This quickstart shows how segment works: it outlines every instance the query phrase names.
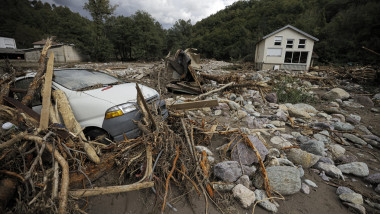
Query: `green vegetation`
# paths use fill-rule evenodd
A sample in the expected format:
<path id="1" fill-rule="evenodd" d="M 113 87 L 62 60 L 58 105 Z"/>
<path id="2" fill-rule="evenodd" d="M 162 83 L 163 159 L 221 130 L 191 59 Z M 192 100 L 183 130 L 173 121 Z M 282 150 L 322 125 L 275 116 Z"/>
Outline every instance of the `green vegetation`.
<path id="1" fill-rule="evenodd" d="M 278 102 L 281 103 L 290 103 L 294 104 L 299 103 L 314 103 L 314 99 L 313 95 L 308 93 L 307 87 L 303 84 L 301 80 L 297 78 L 293 78 L 289 76 L 283 76 L 278 79 L 274 80 L 274 82 L 273 91 L 277 94 Z"/>
<path id="2" fill-rule="evenodd" d="M 111 59 L 123 60 L 156 59 L 162 58 L 170 51 L 174 52 L 178 49 L 185 49 L 191 47 L 197 48 L 204 57 L 230 61 L 253 61 L 254 57 L 255 44 L 265 35 L 288 24 L 292 25 L 320 39 L 315 45 L 315 52 L 320 56 L 319 61 L 326 63 L 379 64 L 380 58 L 360 47 L 365 46 L 379 53 L 380 51 L 380 1 L 375 0 L 248 0 L 236 2 L 232 5 L 192 25 L 190 20 L 179 20 L 169 29 L 164 29 L 149 13 L 142 11 L 138 11 L 130 17 L 114 16 L 113 12 L 116 6 L 110 5 L 110 0 L 88 0 L 85 6 L 92 16 L 92 21 L 72 12 L 68 8 L 49 4 L 34 0 L 3 0 L 0 10 L 0 36 L 15 38 L 19 48 L 30 48 L 32 43 L 52 35 L 57 36 L 56 41 L 74 44 L 86 54 L 91 55 L 92 60 L 103 61 Z"/>

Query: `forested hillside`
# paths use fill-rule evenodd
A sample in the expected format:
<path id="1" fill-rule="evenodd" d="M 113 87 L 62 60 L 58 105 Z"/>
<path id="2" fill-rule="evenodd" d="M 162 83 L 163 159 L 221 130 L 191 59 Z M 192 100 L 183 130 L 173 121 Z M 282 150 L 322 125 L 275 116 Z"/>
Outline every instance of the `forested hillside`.
<path id="1" fill-rule="evenodd" d="M 19 48 L 30 48 L 32 42 L 40 40 L 50 35 L 56 36 L 56 41 L 74 44 L 87 54 L 91 55 L 92 60 L 105 61 L 112 59 L 123 60 L 150 59 L 158 59 L 179 48 L 184 49 L 190 47 L 197 48 L 203 56 L 216 59 L 253 61 L 255 44 L 265 35 L 288 24 L 292 25 L 320 39 L 315 45 L 315 51 L 320 57 L 321 63 L 350 63 L 371 64 L 380 63 L 379 56 L 362 49 L 362 45 L 380 53 L 380 1 L 376 0 L 260 0 L 239 1 L 221 11 L 204 19 L 193 26 L 189 20 L 179 20 L 169 29 L 164 29 L 148 12 L 138 11 L 130 17 L 113 15 L 115 6 L 110 5 L 109 0 L 97 1 L 89 0 L 87 9 L 92 15 L 92 20 L 83 17 L 65 7 L 59 7 L 38 1 L 18 0 L 3 0 L 0 10 L 0 36 L 15 38 Z M 103 7 L 104 11 L 93 11 Z"/>
<path id="2" fill-rule="evenodd" d="M 255 44 L 265 35 L 288 24 L 292 25 L 318 38 L 320 41 L 315 44 L 315 51 L 320 57 L 320 61 L 327 63 L 379 63 L 379 57 L 360 48 L 364 46 L 380 53 L 380 1 L 376 0 L 262 0 L 238 1 L 225 9 L 195 24 L 193 28 L 193 40 L 192 45 L 196 47 L 208 57 L 214 57 L 220 59 L 238 59 L 253 60 L 253 56 Z"/>

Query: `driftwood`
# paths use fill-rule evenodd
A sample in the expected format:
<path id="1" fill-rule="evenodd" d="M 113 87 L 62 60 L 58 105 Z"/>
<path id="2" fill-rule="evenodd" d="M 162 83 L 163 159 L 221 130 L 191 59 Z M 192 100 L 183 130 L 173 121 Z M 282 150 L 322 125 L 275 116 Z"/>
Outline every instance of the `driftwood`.
<path id="1" fill-rule="evenodd" d="M 141 183 L 136 183 L 128 185 L 117 186 L 99 187 L 95 187 L 92 189 L 83 189 L 70 191 L 69 194 L 73 197 L 78 197 L 76 198 L 82 197 L 86 197 L 102 195 L 119 193 L 137 190 L 147 188 L 153 187 L 154 186 L 154 182 L 145 182 Z"/>
<path id="2" fill-rule="evenodd" d="M 224 84 L 222 83 L 236 82 L 240 82 L 240 76 L 236 75 L 228 74 L 230 75 L 215 75 L 203 73 L 200 74 L 202 78 L 211 80 Z"/>
<path id="3" fill-rule="evenodd" d="M 169 107 L 170 109 L 179 110 L 195 109 L 209 107 L 213 107 L 218 106 L 218 101 L 216 100 L 204 100 L 200 101 L 195 101 L 191 102 L 177 103 L 170 106 Z"/>
<path id="4" fill-rule="evenodd" d="M 234 82 L 231 82 L 217 89 L 207 92 L 196 97 L 190 100 L 199 100 L 214 93 L 218 92 L 235 84 Z"/>
<path id="5" fill-rule="evenodd" d="M 39 63 L 40 65 L 38 70 L 34 78 L 32 83 L 29 86 L 27 93 L 24 97 L 21 103 L 27 106 L 31 103 L 31 102 L 35 93 L 36 89 L 40 86 L 43 74 L 44 74 L 45 68 L 45 57 L 46 59 L 48 49 L 50 48 L 52 43 L 52 39 L 50 38 L 48 38 L 42 50 L 40 57 Z"/>
<path id="6" fill-rule="evenodd" d="M 83 141 L 85 138 L 80 125 L 76 120 L 66 96 L 61 90 L 55 90 L 53 93 L 54 98 L 58 101 L 58 107 L 59 111 L 61 114 L 64 121 L 65 125 L 70 131 L 74 133 L 78 133 L 80 142 L 84 148 L 84 149 L 90 160 L 91 160 L 96 163 L 100 163 L 100 160 L 94 148 L 88 143 Z"/>
<path id="7" fill-rule="evenodd" d="M 51 103 L 51 90 L 53 73 L 54 57 L 54 52 L 52 52 L 49 57 L 48 64 L 47 62 L 47 67 L 42 92 L 42 106 L 40 120 L 40 124 L 39 129 L 43 130 L 47 129 L 49 124 L 49 114 Z"/>

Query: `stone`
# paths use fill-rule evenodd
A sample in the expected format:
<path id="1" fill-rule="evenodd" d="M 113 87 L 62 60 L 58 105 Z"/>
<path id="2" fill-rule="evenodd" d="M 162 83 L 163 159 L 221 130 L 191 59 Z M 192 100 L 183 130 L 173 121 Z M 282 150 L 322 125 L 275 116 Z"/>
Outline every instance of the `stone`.
<path id="1" fill-rule="evenodd" d="M 289 116 L 293 117 L 302 118 L 311 118 L 311 116 L 305 111 L 301 109 L 299 109 L 295 107 L 289 107 L 288 110 Z"/>
<path id="2" fill-rule="evenodd" d="M 380 93 L 378 93 L 374 95 L 373 98 L 375 100 L 380 100 Z"/>
<path id="3" fill-rule="evenodd" d="M 303 181 L 308 185 L 315 188 L 318 188 L 317 183 L 316 185 L 313 181 L 306 179 Z"/>
<path id="4" fill-rule="evenodd" d="M 331 90 L 322 95 L 322 99 L 328 100 L 332 101 L 338 99 L 344 100 L 349 98 L 350 96 L 350 94 L 344 90 L 340 88 L 335 88 Z"/>
<path id="5" fill-rule="evenodd" d="M 300 191 L 305 194 L 310 194 L 310 189 L 308 185 L 304 183 L 302 183 L 301 186 L 301 190 Z"/>
<path id="6" fill-rule="evenodd" d="M 364 106 L 358 103 L 351 101 L 343 101 L 343 105 L 344 107 L 357 108 L 364 108 Z"/>
<path id="7" fill-rule="evenodd" d="M 222 114 L 222 110 L 215 110 L 214 115 L 216 116 L 220 116 Z"/>
<path id="8" fill-rule="evenodd" d="M 325 181 L 329 181 L 330 180 L 329 177 L 328 178 L 323 170 L 319 175 L 321 178 L 321 179 Z"/>
<path id="9" fill-rule="evenodd" d="M 331 141 L 329 137 L 323 134 L 316 133 L 318 134 L 314 134 L 313 137 L 317 140 L 323 142 L 325 144 L 329 144 Z"/>
<path id="10" fill-rule="evenodd" d="M 241 184 L 237 184 L 232 190 L 234 198 L 235 198 L 241 203 L 243 207 L 247 209 L 250 206 L 255 202 L 256 196 L 255 198 L 255 193 L 243 185 Z"/>
<path id="11" fill-rule="evenodd" d="M 333 101 L 329 103 L 329 106 L 332 107 L 339 108 L 340 107 L 338 103 Z"/>
<path id="12" fill-rule="evenodd" d="M 271 144 L 274 148 L 281 149 L 285 147 L 289 147 L 293 145 L 288 141 L 287 140 L 282 138 L 278 136 L 274 136 L 274 137 L 270 139 Z"/>
<path id="13" fill-rule="evenodd" d="M 309 153 L 300 149 L 290 149 L 287 153 L 287 158 L 292 162 L 297 165 L 302 165 L 303 168 L 309 168 L 317 163 L 317 162 L 320 158 L 320 156 Z"/>
<path id="14" fill-rule="evenodd" d="M 242 175 L 236 182 L 236 184 L 241 184 L 248 188 L 250 188 L 251 181 L 250 180 L 248 175 Z"/>
<path id="15" fill-rule="evenodd" d="M 269 123 L 277 127 L 281 127 L 285 126 L 285 122 L 279 121 L 272 121 Z"/>
<path id="16" fill-rule="evenodd" d="M 302 103 L 297 103 L 299 104 L 294 104 L 293 106 L 299 109 L 301 109 L 308 113 L 313 113 L 315 114 L 319 112 L 312 106 L 308 104 Z"/>
<path id="17" fill-rule="evenodd" d="M 236 111 L 240 109 L 240 105 L 237 103 L 233 101 L 228 101 L 228 106 L 229 106 L 231 110 L 235 110 Z"/>
<path id="18" fill-rule="evenodd" d="M 348 116 L 359 122 L 361 121 L 361 116 L 355 114 L 351 114 Z"/>
<path id="19" fill-rule="evenodd" d="M 367 96 L 355 96 L 354 99 L 354 101 L 364 106 L 369 107 L 373 107 L 374 105 L 373 101 Z"/>
<path id="20" fill-rule="evenodd" d="M 195 148 L 198 152 L 202 153 L 204 150 L 208 156 L 213 156 L 213 154 L 207 147 L 203 146 L 195 146 Z"/>
<path id="21" fill-rule="evenodd" d="M 337 118 L 341 121 L 339 122 L 346 122 L 346 119 L 344 115 L 340 114 L 332 114 L 332 116 L 331 114 L 332 118 Z"/>
<path id="22" fill-rule="evenodd" d="M 323 111 L 329 114 L 341 114 L 341 112 L 339 108 L 333 107 L 327 107 L 329 108 L 324 108 Z"/>
<path id="23" fill-rule="evenodd" d="M 237 95 L 233 93 L 231 93 L 229 97 L 230 100 L 235 100 L 237 97 Z"/>
<path id="24" fill-rule="evenodd" d="M 366 214 L 366 212 L 365 207 L 359 204 L 356 204 L 345 202 L 342 203 L 346 206 L 347 206 L 350 211 L 357 214 Z"/>
<path id="25" fill-rule="evenodd" d="M 365 180 L 366 181 L 372 184 L 379 184 L 380 182 L 380 173 L 375 173 L 373 174 L 372 174 L 366 177 Z"/>
<path id="26" fill-rule="evenodd" d="M 305 172 L 304 171 L 301 165 L 300 164 L 297 168 L 300 173 L 300 177 L 302 178 L 303 177 Z"/>
<path id="27" fill-rule="evenodd" d="M 308 136 L 300 135 L 302 136 L 299 136 L 295 139 L 302 144 L 307 142 L 311 140 Z"/>
<path id="28" fill-rule="evenodd" d="M 346 133 L 345 134 L 344 132 L 343 137 L 356 144 L 363 145 L 367 145 L 367 143 L 363 140 L 360 138 L 352 134 Z"/>
<path id="29" fill-rule="evenodd" d="M 268 153 L 268 157 L 280 157 L 280 151 L 279 150 L 275 148 L 270 148 L 272 149 L 269 149 Z"/>
<path id="30" fill-rule="evenodd" d="M 284 112 L 283 110 L 279 109 L 276 114 L 275 116 L 279 119 L 278 120 L 286 122 L 288 120 L 287 116 Z"/>
<path id="31" fill-rule="evenodd" d="M 375 135 L 371 135 L 373 134 L 369 135 L 363 135 L 363 137 L 371 140 L 376 140 L 374 141 L 380 142 L 380 137 L 379 137 Z"/>
<path id="32" fill-rule="evenodd" d="M 332 144 L 331 146 L 330 144 L 330 149 L 334 157 L 337 158 L 343 156 L 346 150 L 341 146 L 337 144 Z"/>
<path id="33" fill-rule="evenodd" d="M 248 114 L 247 112 L 242 110 L 238 110 L 237 113 L 238 120 L 239 119 L 245 118 Z"/>
<path id="34" fill-rule="evenodd" d="M 284 195 L 289 195 L 293 194 L 297 192 L 301 189 L 301 181 L 300 174 L 297 168 L 296 167 L 284 166 L 274 166 L 266 168 L 266 169 L 270 186 L 272 190 L 277 191 L 281 194 Z M 254 181 L 254 185 L 258 188 L 261 188 L 263 185 L 263 180 L 261 174 L 259 174 L 255 177 Z"/>
<path id="35" fill-rule="evenodd" d="M 301 144 L 300 147 L 303 150 L 316 155 L 323 156 L 325 155 L 324 147 L 324 143 L 316 140 L 311 140 Z"/>
<path id="36" fill-rule="evenodd" d="M 347 187 L 343 186 L 339 186 L 336 191 L 336 193 L 338 196 L 344 193 L 355 193 L 354 191 Z"/>
<path id="37" fill-rule="evenodd" d="M 321 170 L 325 171 L 326 175 L 336 178 L 342 178 L 344 181 L 344 178 L 342 174 L 341 170 L 334 165 L 321 162 L 318 162 L 315 166 L 315 168 Z"/>
<path id="38" fill-rule="evenodd" d="M 345 121 L 354 125 L 360 124 L 360 121 L 351 116 L 347 116 L 345 119 Z"/>
<path id="39" fill-rule="evenodd" d="M 341 156 L 335 159 L 336 162 L 340 164 L 344 164 L 354 162 L 355 162 L 359 159 L 355 156 L 351 155 L 344 155 L 342 156 Z"/>
<path id="40" fill-rule="evenodd" d="M 277 103 L 278 98 L 277 100 L 277 94 L 275 93 L 270 93 L 266 95 L 265 98 L 269 103 Z"/>
<path id="41" fill-rule="evenodd" d="M 317 161 L 320 162 L 326 163 L 330 164 L 335 165 L 334 161 L 331 159 L 327 157 L 322 157 Z"/>
<path id="42" fill-rule="evenodd" d="M 272 212 L 276 213 L 278 210 L 277 206 L 269 200 L 265 200 L 263 199 L 268 198 L 265 191 L 263 190 L 257 189 L 253 192 L 255 193 L 256 200 L 261 202 L 258 202 L 259 206 L 260 206 L 265 209 L 271 212 Z"/>
<path id="43" fill-rule="evenodd" d="M 216 183 L 214 184 L 213 185 L 213 189 L 217 191 L 224 192 L 228 192 L 232 191 L 232 190 L 235 186 L 235 184 L 220 184 Z"/>
<path id="44" fill-rule="evenodd" d="M 343 193 L 339 195 L 340 200 L 355 204 L 359 204 L 359 205 L 363 204 L 363 199 L 362 195 L 361 195 L 357 193 Z"/>
<path id="45" fill-rule="evenodd" d="M 256 154 L 252 148 L 251 148 L 245 143 L 241 141 L 235 147 L 235 142 L 239 141 L 240 138 L 236 138 L 236 136 L 232 136 L 235 140 L 235 141 L 231 146 L 230 148 L 234 148 L 231 153 L 232 160 L 240 162 L 245 165 L 250 165 L 254 163 L 258 163 L 258 160 Z M 258 137 L 253 135 L 248 135 L 249 140 L 251 141 L 253 145 L 258 151 L 263 161 L 265 161 L 268 150 L 266 147 Z"/>
<path id="46" fill-rule="evenodd" d="M 240 165 L 237 161 L 224 161 L 219 163 L 214 166 L 214 175 L 220 179 L 226 182 L 235 182 L 238 178 L 242 176 L 242 171 Z M 245 174 L 249 176 L 255 172 L 256 168 L 254 166 L 250 167 L 246 166 L 243 165 L 244 173 Z"/>
<path id="47" fill-rule="evenodd" d="M 380 185 L 379 183 L 375 189 L 375 192 L 380 193 Z"/>
<path id="48" fill-rule="evenodd" d="M 364 177 L 369 175 L 369 170 L 367 164 L 363 162 L 351 162 L 353 163 L 349 163 L 336 166 L 344 173 L 347 174 L 352 174 L 360 177 Z"/>
<path id="49" fill-rule="evenodd" d="M 250 104 L 246 104 L 244 107 L 244 108 L 247 112 L 251 114 L 255 112 L 255 110 L 254 106 Z"/>
<path id="50" fill-rule="evenodd" d="M 316 122 L 318 123 L 313 123 L 312 126 L 313 128 L 318 129 L 327 130 L 325 129 L 329 130 L 327 129 L 333 130 L 334 128 L 334 127 L 326 123 L 320 122 Z"/>
<path id="51" fill-rule="evenodd" d="M 354 129 L 355 127 L 348 123 L 338 122 L 334 123 L 332 125 L 336 130 L 343 131 L 350 131 Z"/>

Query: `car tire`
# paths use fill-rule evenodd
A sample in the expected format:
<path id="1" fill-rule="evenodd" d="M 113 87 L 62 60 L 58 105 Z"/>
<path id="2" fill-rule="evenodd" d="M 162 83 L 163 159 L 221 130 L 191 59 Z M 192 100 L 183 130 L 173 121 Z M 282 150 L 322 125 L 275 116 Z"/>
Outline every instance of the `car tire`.
<path id="1" fill-rule="evenodd" d="M 94 140 L 95 140 L 106 145 L 109 145 L 110 143 L 111 138 L 107 132 L 103 130 L 99 129 L 91 129 L 87 131 L 85 129 L 84 133 L 87 139 Z"/>

